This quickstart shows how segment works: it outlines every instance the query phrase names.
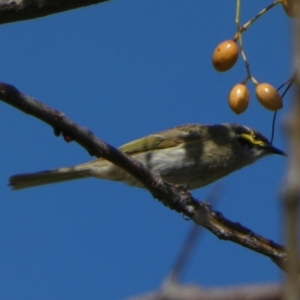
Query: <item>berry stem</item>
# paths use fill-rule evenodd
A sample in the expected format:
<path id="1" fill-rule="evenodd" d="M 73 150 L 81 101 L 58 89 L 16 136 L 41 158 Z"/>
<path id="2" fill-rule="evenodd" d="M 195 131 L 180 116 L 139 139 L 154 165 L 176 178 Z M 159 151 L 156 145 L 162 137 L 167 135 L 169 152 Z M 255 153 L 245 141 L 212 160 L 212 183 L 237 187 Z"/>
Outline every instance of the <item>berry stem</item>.
<path id="1" fill-rule="evenodd" d="M 240 25 L 240 15 L 241 5 L 240 0 L 236 0 L 236 16 L 235 21 L 237 29 L 237 37 L 236 39 L 234 38 L 235 41 L 239 40 L 238 41 L 241 55 L 245 65 L 247 74 L 247 81 L 250 77 L 252 81 L 252 78 L 250 70 L 250 66 L 247 59 L 245 52 L 243 49 L 242 37 L 242 33 Z"/>
<path id="2" fill-rule="evenodd" d="M 247 30 L 249 26 L 253 24 L 253 22 L 257 20 L 257 19 L 268 11 L 275 6 L 280 3 L 282 3 L 283 0 L 275 0 L 275 1 L 263 9 L 255 16 L 243 25 L 241 26 L 239 26 L 238 31 L 235 35 L 233 39 L 235 41 L 237 41 L 241 36 L 241 34 L 242 32 Z M 238 17 L 239 19 L 237 20 L 240 20 L 240 3 L 238 5 L 238 3 L 241 0 L 237 0 L 237 9 L 236 17 Z"/>

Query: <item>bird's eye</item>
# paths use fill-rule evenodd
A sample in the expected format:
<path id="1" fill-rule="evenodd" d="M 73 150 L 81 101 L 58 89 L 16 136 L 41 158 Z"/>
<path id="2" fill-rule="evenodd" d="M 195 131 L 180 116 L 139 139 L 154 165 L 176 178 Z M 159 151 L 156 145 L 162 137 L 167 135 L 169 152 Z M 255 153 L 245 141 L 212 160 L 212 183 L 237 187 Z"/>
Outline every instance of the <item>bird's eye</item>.
<path id="1" fill-rule="evenodd" d="M 250 136 L 251 134 L 252 139 L 257 141 L 261 139 L 260 138 L 254 131 L 251 131 Z"/>

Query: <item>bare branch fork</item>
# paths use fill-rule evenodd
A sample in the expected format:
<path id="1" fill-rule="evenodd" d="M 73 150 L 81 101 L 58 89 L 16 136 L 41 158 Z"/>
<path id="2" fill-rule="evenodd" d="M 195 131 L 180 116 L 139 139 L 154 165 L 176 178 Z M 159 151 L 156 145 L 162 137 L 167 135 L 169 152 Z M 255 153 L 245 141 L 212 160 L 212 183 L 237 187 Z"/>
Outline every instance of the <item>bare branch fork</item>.
<path id="1" fill-rule="evenodd" d="M 171 209 L 173 209 L 191 219 L 197 224 L 204 227 L 221 239 L 228 240 L 271 258 L 280 268 L 286 260 L 286 253 L 284 247 L 269 240 L 253 232 L 249 229 L 239 224 L 226 219 L 220 212 L 213 211 L 208 203 L 203 201 L 198 201 L 193 197 L 188 189 L 183 185 L 177 185 L 166 182 L 157 174 L 153 174 L 145 168 L 143 164 L 106 143 L 97 138 L 91 131 L 78 125 L 66 117 L 62 112 L 55 110 L 31 97 L 20 92 L 14 86 L 0 82 L 0 100 L 22 111 L 39 119 L 53 127 L 56 133 L 61 133 L 66 137 L 70 137 L 88 151 L 90 155 L 103 158 L 111 162 L 125 170 L 138 180 L 151 192 L 152 196 L 160 201 Z"/>

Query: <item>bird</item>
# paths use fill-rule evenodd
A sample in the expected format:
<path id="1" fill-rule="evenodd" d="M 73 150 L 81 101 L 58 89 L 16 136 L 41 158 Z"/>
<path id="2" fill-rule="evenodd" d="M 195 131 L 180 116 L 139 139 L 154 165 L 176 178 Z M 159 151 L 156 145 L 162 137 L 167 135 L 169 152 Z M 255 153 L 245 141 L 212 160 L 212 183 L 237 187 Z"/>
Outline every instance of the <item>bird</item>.
<path id="1" fill-rule="evenodd" d="M 152 172 L 161 176 L 165 181 L 175 184 L 184 184 L 191 190 L 203 187 L 220 179 L 239 169 L 251 164 L 268 155 L 275 154 L 286 156 L 284 152 L 273 146 L 265 136 L 250 127 L 232 123 L 223 123 L 214 125 L 198 124 L 189 124 L 179 126 L 132 141 L 118 148 L 121 151 L 139 161 Z M 90 177 L 115 181 L 120 181 L 132 186 L 145 188 L 138 180 L 121 168 L 102 158 L 98 158 L 87 163 L 40 172 L 13 175 L 9 179 L 9 185 L 14 190 L 18 190 L 37 186 Z"/>

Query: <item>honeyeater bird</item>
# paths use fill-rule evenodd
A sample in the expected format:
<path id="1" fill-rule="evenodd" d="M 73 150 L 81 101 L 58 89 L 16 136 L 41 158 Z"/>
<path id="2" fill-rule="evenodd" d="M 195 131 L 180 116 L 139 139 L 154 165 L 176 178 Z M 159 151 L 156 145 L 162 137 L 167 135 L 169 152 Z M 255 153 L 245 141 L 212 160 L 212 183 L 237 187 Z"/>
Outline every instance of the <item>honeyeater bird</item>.
<path id="1" fill-rule="evenodd" d="M 270 154 L 286 155 L 283 151 L 276 148 L 260 133 L 248 127 L 236 124 L 223 123 L 225 124 L 210 125 L 192 124 L 179 126 L 132 141 L 120 147 L 119 150 L 143 163 L 149 170 L 160 175 L 166 181 L 177 184 L 185 184 L 191 189 L 199 188 L 209 184 Z M 35 173 L 21 174 L 10 177 L 9 184 L 15 190 L 53 183 L 90 177 L 118 181 L 137 187 L 143 187 L 141 183 L 124 170 L 104 159 L 100 158 L 83 164 Z"/>

